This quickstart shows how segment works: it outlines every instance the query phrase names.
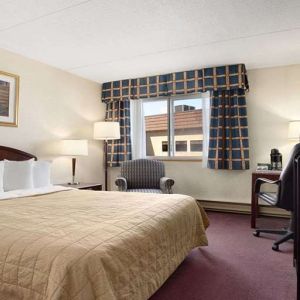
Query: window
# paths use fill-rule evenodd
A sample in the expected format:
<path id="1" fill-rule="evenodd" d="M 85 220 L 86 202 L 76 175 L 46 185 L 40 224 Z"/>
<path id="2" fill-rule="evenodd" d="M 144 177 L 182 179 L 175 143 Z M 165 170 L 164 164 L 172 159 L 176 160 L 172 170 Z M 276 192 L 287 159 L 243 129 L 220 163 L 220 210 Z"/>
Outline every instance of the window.
<path id="1" fill-rule="evenodd" d="M 146 156 L 168 156 L 169 148 L 168 122 L 168 100 L 158 100 L 154 101 L 142 101 L 144 115 L 143 117 L 145 126 L 140 126 L 145 128 L 146 150 Z"/>
<path id="2" fill-rule="evenodd" d="M 190 151 L 193 152 L 202 152 L 203 148 L 203 141 L 201 140 L 191 140 L 190 143 Z"/>
<path id="3" fill-rule="evenodd" d="M 168 142 L 166 141 L 162 141 L 162 152 L 168 152 Z"/>
<path id="4" fill-rule="evenodd" d="M 142 109 L 142 115 L 140 119 L 136 118 L 134 122 L 138 128 L 142 128 L 144 135 L 145 153 L 147 157 L 202 157 L 203 128 L 202 121 L 202 105 L 203 97 L 193 95 L 188 97 L 184 96 L 180 97 L 174 97 L 151 100 L 145 100 L 141 101 Z M 144 122 L 143 124 L 138 122 Z"/>
<path id="5" fill-rule="evenodd" d="M 187 141 L 176 141 L 176 148 L 175 146 L 176 152 L 186 152 L 187 150 Z"/>
<path id="6" fill-rule="evenodd" d="M 175 148 L 171 156 L 179 157 L 186 156 L 201 156 L 201 153 L 196 153 L 192 152 L 190 148 L 188 148 L 191 139 L 203 139 L 202 128 L 202 98 L 185 98 L 176 98 L 170 100 L 170 109 L 171 139 L 175 144 Z"/>

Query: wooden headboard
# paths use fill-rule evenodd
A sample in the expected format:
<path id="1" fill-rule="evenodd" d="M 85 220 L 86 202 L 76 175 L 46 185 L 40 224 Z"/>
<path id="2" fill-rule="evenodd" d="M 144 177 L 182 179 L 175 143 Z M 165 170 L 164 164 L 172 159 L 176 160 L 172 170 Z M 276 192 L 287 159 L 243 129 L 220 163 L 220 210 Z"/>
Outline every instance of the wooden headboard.
<path id="1" fill-rule="evenodd" d="M 20 150 L 4 146 L 0 146 L 0 160 L 4 160 L 5 159 L 10 160 L 21 161 L 31 159 L 37 160 L 37 157 L 31 154 L 24 152 Z"/>

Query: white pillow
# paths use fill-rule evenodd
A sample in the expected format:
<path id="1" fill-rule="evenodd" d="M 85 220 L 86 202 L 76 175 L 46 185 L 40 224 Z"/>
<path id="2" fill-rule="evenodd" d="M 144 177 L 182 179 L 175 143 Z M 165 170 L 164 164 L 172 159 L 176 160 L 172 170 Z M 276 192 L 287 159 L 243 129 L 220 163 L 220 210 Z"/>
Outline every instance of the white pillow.
<path id="1" fill-rule="evenodd" d="M 3 180 L 4 166 L 4 162 L 2 161 L 0 161 L 0 192 L 4 192 L 3 187 Z"/>
<path id="2" fill-rule="evenodd" d="M 34 188 L 46 187 L 51 185 L 50 177 L 51 173 L 50 169 L 51 167 L 51 162 L 49 161 L 34 161 L 33 164 L 33 184 Z"/>
<path id="3" fill-rule="evenodd" d="M 5 192 L 8 191 L 20 189 L 29 189 L 33 188 L 33 159 L 29 159 L 31 160 L 21 161 L 12 161 L 4 160 L 4 171 L 3 184 L 3 188 Z"/>

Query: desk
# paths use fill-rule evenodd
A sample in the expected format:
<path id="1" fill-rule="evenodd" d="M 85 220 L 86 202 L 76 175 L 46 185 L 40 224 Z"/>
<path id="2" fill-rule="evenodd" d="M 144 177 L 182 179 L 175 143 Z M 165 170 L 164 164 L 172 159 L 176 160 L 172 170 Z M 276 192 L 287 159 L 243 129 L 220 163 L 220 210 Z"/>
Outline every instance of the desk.
<path id="1" fill-rule="evenodd" d="M 252 187 L 251 206 L 251 228 L 256 228 L 256 219 L 259 215 L 259 211 L 258 198 L 255 193 L 255 183 L 258 178 L 263 178 L 271 180 L 278 180 L 280 176 L 281 171 L 275 171 L 269 170 L 271 171 L 265 170 L 261 170 L 263 171 L 254 171 L 252 174 Z"/>

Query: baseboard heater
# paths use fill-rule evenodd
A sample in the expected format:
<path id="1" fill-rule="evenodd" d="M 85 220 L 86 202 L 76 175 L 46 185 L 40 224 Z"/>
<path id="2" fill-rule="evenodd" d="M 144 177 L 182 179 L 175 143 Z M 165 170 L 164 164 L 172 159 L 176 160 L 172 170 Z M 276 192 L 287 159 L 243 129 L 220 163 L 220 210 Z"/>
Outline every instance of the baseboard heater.
<path id="1" fill-rule="evenodd" d="M 201 200 L 197 199 L 201 204 L 204 209 L 208 211 L 212 211 L 227 212 L 243 214 L 251 214 L 251 205 L 246 203 L 227 202 L 217 201 L 205 200 Z M 266 205 L 259 205 L 259 207 L 260 215 L 267 216 L 281 217 L 285 218 L 289 218 L 290 216 L 289 212 L 285 211 L 285 210 L 274 207 L 273 207 Z"/>

